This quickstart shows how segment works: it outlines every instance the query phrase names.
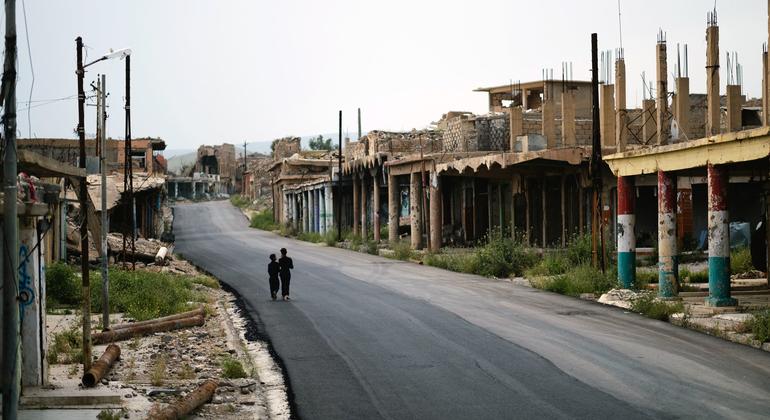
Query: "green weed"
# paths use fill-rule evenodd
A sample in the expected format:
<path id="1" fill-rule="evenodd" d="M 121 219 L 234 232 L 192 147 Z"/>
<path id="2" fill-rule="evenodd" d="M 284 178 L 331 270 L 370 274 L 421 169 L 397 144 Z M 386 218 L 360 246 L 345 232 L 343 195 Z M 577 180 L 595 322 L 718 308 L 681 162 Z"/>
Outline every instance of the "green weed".
<path id="1" fill-rule="evenodd" d="M 250 221 L 250 227 L 253 228 L 270 231 L 276 230 L 280 227 L 275 223 L 272 209 L 268 209 L 258 212 L 254 213 Z"/>
<path id="2" fill-rule="evenodd" d="M 766 309 L 755 313 L 749 324 L 750 329 L 755 339 L 762 342 L 770 341 L 770 309 Z"/>
<path id="3" fill-rule="evenodd" d="M 684 304 L 680 301 L 676 301 L 668 302 L 657 299 L 653 293 L 649 293 L 633 301 L 631 308 L 633 311 L 650 318 L 664 321 L 668 321 L 672 314 L 684 312 Z"/>
<path id="4" fill-rule="evenodd" d="M 751 257 L 751 253 L 749 249 L 745 247 L 741 247 L 731 251 L 730 258 L 730 264 L 731 274 L 743 274 L 754 270 Z"/>
<path id="5" fill-rule="evenodd" d="M 247 374 L 244 369 L 240 361 L 231 357 L 224 357 L 221 362 L 222 372 L 222 377 L 230 379 L 241 378 L 247 377 Z"/>
<path id="6" fill-rule="evenodd" d="M 582 264 L 563 274 L 550 277 L 538 278 L 532 280 L 533 286 L 549 291 L 566 295 L 578 297 L 582 294 L 587 293 L 601 294 L 613 288 L 617 287 L 617 279 L 614 267 L 608 267 L 604 273 L 588 264 Z"/>
<path id="7" fill-rule="evenodd" d="M 75 274 L 75 272 L 71 266 L 61 262 L 55 262 L 46 266 L 46 305 L 48 309 L 53 309 L 60 306 L 78 306 L 82 300 L 81 295 L 82 290 L 79 278 Z"/>
<path id="8" fill-rule="evenodd" d="M 251 204 L 250 200 L 246 197 L 242 196 L 238 194 L 233 194 L 235 195 L 230 196 L 230 202 L 235 206 L 242 209 L 246 208 Z"/>
<path id="9" fill-rule="evenodd" d="M 399 260 L 408 260 L 413 256 L 413 252 L 411 248 L 411 244 L 407 241 L 402 240 L 398 240 L 391 244 L 391 248 L 394 252 L 394 257 Z"/>

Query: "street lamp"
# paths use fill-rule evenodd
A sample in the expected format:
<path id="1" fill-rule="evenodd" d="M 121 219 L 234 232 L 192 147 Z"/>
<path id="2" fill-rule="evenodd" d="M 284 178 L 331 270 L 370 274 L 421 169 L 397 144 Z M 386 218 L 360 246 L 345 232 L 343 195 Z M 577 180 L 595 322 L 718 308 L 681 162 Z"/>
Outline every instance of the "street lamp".
<path id="1" fill-rule="evenodd" d="M 87 179 L 82 179 L 79 186 L 82 223 L 80 227 L 81 241 L 81 268 L 83 295 L 83 347 L 84 371 L 90 370 L 92 357 L 91 353 L 90 320 L 90 292 L 88 232 L 88 200 Z M 81 36 L 76 38 L 77 62 L 78 114 L 78 123 L 77 130 L 79 139 L 80 157 L 79 167 L 86 169 L 86 156 L 84 118 L 85 94 L 83 87 L 85 68 L 101 61 L 116 58 L 130 58 L 131 49 L 123 49 L 110 52 L 87 64 L 83 65 L 83 44 Z M 106 168 L 103 157 L 100 162 L 102 178 L 101 194 L 102 212 L 101 216 L 102 222 L 102 269 L 104 317 L 103 321 L 105 329 L 108 329 L 109 322 L 108 295 L 106 224 Z M 104 156 L 105 141 L 104 130 L 102 130 L 102 155 Z M 99 115 L 100 121 L 104 115 Z"/>

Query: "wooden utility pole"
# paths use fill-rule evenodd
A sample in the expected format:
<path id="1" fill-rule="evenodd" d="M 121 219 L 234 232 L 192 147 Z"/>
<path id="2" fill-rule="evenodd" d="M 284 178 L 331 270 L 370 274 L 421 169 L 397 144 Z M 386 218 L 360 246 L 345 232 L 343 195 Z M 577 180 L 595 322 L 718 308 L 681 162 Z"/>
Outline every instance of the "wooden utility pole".
<path id="1" fill-rule="evenodd" d="M 80 211 L 81 261 L 82 291 L 82 336 L 84 372 L 90 370 L 92 358 L 91 354 L 90 295 L 88 228 L 88 198 L 87 179 L 82 179 L 79 184 Z M 84 78 L 83 53 L 83 44 L 81 36 L 76 38 L 77 60 L 78 117 L 77 131 L 79 139 L 79 168 L 86 169 L 86 148 L 84 122 L 85 95 L 83 86 Z"/>
<path id="2" fill-rule="evenodd" d="M 99 134 L 94 142 L 101 144 L 100 149 L 101 152 L 99 156 L 101 180 L 101 263 L 102 289 L 102 313 L 103 329 L 106 331 L 110 329 L 109 314 L 109 282 L 108 259 L 108 249 L 107 236 L 109 223 L 107 212 L 107 172 L 106 121 L 106 77 L 102 73 L 98 91 L 99 103 L 98 110 Z"/>
<path id="3" fill-rule="evenodd" d="M 19 243 L 18 239 L 17 180 L 16 119 L 16 33 L 15 0 L 6 0 L 5 5 L 6 26 L 5 41 L 5 54 L 2 84 L 2 104 L 4 112 L 4 138 L 5 142 L 3 168 L 4 211 L 3 216 L 3 241 L 0 241 L 0 247 L 3 251 L 2 285 L 3 289 L 3 339 L 2 358 L 3 374 L 0 380 L 2 384 L 2 412 L 4 417 L 14 420 L 17 416 L 20 393 L 21 370 L 20 333 L 20 321 L 18 291 L 18 255 Z"/>

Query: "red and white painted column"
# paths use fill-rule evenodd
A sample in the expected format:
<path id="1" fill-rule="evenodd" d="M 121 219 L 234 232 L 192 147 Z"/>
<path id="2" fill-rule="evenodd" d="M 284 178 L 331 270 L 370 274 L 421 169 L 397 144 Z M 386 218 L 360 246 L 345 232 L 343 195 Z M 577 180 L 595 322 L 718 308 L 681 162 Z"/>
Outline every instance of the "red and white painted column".
<path id="1" fill-rule="evenodd" d="M 628 289 L 633 287 L 635 283 L 636 265 L 636 256 L 635 219 L 635 181 L 634 177 L 622 176 L 618 176 L 617 183 L 618 210 L 617 223 L 618 274 L 618 277 L 622 287 Z"/>
<path id="2" fill-rule="evenodd" d="M 738 303 L 731 297 L 730 288 L 730 255 L 729 232 L 729 216 L 727 206 L 727 196 L 728 176 L 727 169 L 722 166 L 709 164 L 707 168 L 708 196 L 708 224 L 709 280 L 709 295 L 706 301 L 706 305 L 715 307 L 728 306 L 734 306 Z"/>
<path id="3" fill-rule="evenodd" d="M 677 296 L 678 284 L 678 269 L 676 217 L 676 175 L 659 170 L 658 175 L 658 237 L 659 263 L 659 285 L 658 296 L 664 298 L 671 298 Z"/>

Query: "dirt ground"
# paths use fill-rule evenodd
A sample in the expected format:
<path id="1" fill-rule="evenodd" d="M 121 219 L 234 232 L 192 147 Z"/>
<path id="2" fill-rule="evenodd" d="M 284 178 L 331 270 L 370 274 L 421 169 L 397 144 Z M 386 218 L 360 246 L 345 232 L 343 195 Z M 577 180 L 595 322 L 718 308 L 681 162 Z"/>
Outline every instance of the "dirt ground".
<path id="1" fill-rule="evenodd" d="M 196 284 L 196 288 L 208 297 L 206 322 L 203 326 L 155 334 L 117 343 L 121 349 L 120 359 L 96 388 L 121 395 L 122 409 L 113 411 L 127 418 L 144 418 L 149 414 L 186 395 L 208 378 L 220 379 L 220 384 L 212 400 L 194 412 L 190 418 L 240 419 L 247 418 L 289 418 L 289 410 L 282 375 L 270 357 L 264 343 L 246 341 L 245 334 L 248 321 L 242 318 L 236 304 L 236 297 L 222 289 L 214 289 Z M 50 366 L 50 388 L 61 391 L 84 392 L 79 384 L 83 373 L 81 364 L 56 364 Z M 77 327 L 80 315 L 49 315 L 47 319 L 50 344 L 57 332 Z M 239 361 L 245 374 L 244 378 L 225 378 L 224 365 L 233 366 L 235 361 Z M 104 352 L 106 345 L 94 346 L 93 353 L 95 359 Z M 113 324 L 127 321 L 119 313 L 110 317 Z M 98 325 L 99 316 L 93 315 L 91 325 Z M 183 271 L 190 271 L 190 266 L 185 266 Z M 168 271 L 177 271 L 178 266 Z"/>

